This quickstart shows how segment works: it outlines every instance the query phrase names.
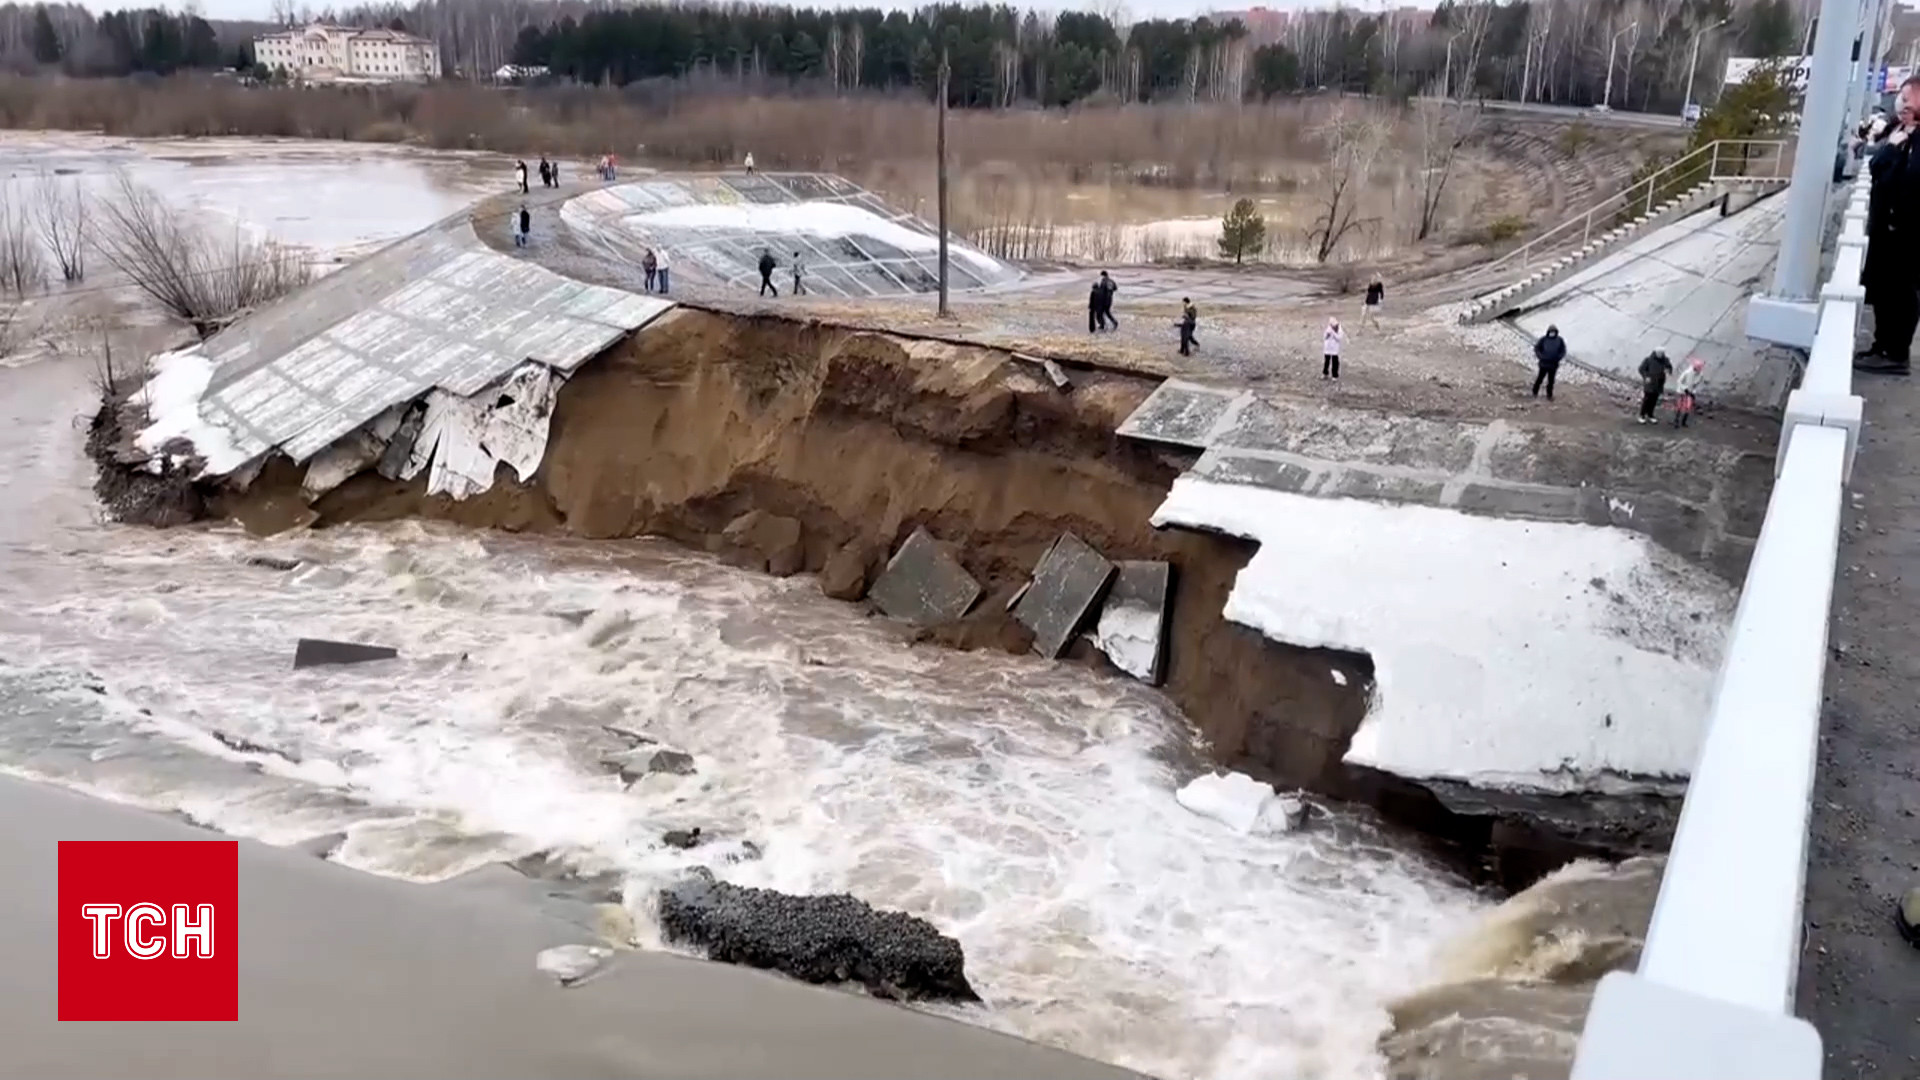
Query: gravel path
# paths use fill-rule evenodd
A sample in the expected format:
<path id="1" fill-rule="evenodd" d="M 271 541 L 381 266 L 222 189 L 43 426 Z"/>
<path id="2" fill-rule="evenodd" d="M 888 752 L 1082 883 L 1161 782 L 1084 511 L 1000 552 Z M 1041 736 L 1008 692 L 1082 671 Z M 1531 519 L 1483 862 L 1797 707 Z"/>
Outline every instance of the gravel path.
<path id="1" fill-rule="evenodd" d="M 1117 332 L 1088 334 L 1084 290 L 1093 272 L 1071 277 L 1050 271 L 1031 287 L 953 297 L 953 319 L 938 320 L 932 296 L 850 302 L 839 298 L 761 299 L 745 291 L 675 271 L 672 298 L 691 305 L 729 312 L 813 319 L 857 328 L 941 336 L 1157 376 L 1246 385 L 1259 391 L 1395 413 L 1464 420 L 1512 419 L 1580 427 L 1630 428 L 1638 392 L 1617 380 L 1565 365 L 1552 403 L 1529 394 L 1533 370 L 1530 341 L 1505 324 L 1460 327 L 1455 304 L 1412 309 L 1435 292 L 1417 283 L 1406 289 L 1390 283 L 1386 315 L 1377 327 L 1361 326 L 1359 296 L 1330 296 L 1306 279 L 1267 271 L 1178 270 L 1145 267 L 1114 270 L 1122 285 Z M 476 229 L 493 247 L 582 280 L 638 291 L 643 285 L 638 267 L 619 262 L 572 236 L 559 217 L 559 204 L 587 187 L 574 184 L 557 192 L 539 190 L 525 199 L 535 222 L 530 247 L 516 250 L 507 233 L 507 210 L 522 200 L 517 196 L 492 199 L 475 212 Z M 1768 416 L 1722 408 L 1701 416 L 1695 437 L 1767 449 L 1777 435 L 1777 422 Z M 1174 323 L 1180 308 L 1167 286 L 1207 287 L 1224 298 L 1211 306 L 1200 303 L 1199 352 L 1179 357 Z M 1338 382 L 1321 380 L 1321 330 L 1328 315 L 1340 315 L 1349 333 Z M 1155 298 L 1127 302 L 1136 291 Z"/>

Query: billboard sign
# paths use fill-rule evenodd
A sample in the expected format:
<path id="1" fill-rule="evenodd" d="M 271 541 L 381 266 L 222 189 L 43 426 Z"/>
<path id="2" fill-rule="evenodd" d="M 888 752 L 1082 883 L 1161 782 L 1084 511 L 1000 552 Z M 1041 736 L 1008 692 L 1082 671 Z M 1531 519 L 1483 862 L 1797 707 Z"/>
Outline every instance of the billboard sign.
<path id="1" fill-rule="evenodd" d="M 1782 69 L 1783 79 L 1789 87 L 1801 91 L 1805 90 L 1810 72 L 1810 56 L 1772 58 L 1728 57 L 1723 84 L 1729 86 L 1743 84 L 1755 70 L 1765 65 L 1777 65 Z"/>

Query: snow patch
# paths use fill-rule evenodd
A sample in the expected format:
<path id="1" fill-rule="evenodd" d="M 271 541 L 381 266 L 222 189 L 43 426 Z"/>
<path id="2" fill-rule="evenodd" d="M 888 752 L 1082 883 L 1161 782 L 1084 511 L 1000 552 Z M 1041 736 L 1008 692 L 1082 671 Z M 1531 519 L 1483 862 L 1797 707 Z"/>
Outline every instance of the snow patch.
<path id="1" fill-rule="evenodd" d="M 1343 687 L 1348 685 L 1348 680 L 1344 672 L 1337 669 L 1331 669 L 1330 673 L 1332 680 L 1335 684 Z"/>
<path id="2" fill-rule="evenodd" d="M 1120 670 L 1139 679 L 1152 681 L 1159 653 L 1163 619 L 1160 610 L 1137 606 L 1110 603 L 1103 609 L 1092 636 L 1094 644 Z"/>
<path id="3" fill-rule="evenodd" d="M 246 465 L 249 456 L 236 447 L 230 431 L 203 418 L 199 406 L 214 372 L 214 364 L 197 346 L 153 356 L 149 363 L 151 374 L 142 388 L 134 394 L 134 402 L 145 409 L 150 423 L 135 439 L 136 447 L 159 458 L 166 443 L 176 439 L 186 439 L 205 462 L 204 475 L 223 475 Z"/>
<path id="4" fill-rule="evenodd" d="M 690 204 L 628 216 L 624 223 L 631 227 L 659 226 L 693 228 L 739 229 L 762 233 L 784 233 L 833 238 L 870 237 L 906 252 L 923 253 L 938 251 L 938 238 L 884 218 L 862 207 L 830 201 L 771 204 Z M 949 253 L 954 258 L 963 259 L 995 276 L 1006 269 L 992 258 L 957 241 L 949 235 Z"/>
<path id="5" fill-rule="evenodd" d="M 1669 555 L 1640 534 L 1607 527 L 1502 520 L 1431 507 L 1327 499 L 1181 477 L 1153 519 L 1154 526 L 1181 525 L 1255 539 L 1262 544 L 1229 593 L 1224 617 L 1291 644 L 1370 653 L 1375 663 L 1374 700 L 1344 759 L 1414 779 L 1445 778 L 1491 788 L 1552 791 L 1635 790 L 1687 775 L 1695 756 L 1735 600 L 1735 589 Z"/>

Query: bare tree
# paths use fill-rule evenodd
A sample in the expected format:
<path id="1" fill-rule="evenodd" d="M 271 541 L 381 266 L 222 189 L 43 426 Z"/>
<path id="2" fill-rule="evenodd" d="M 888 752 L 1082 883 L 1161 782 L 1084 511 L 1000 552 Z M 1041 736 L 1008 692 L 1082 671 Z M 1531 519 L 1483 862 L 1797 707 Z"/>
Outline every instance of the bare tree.
<path id="1" fill-rule="evenodd" d="M 0 289 L 17 299 L 27 297 L 41 288 L 45 281 L 46 271 L 44 258 L 32 225 L 28 208 L 16 199 L 0 204 Z"/>
<path id="2" fill-rule="evenodd" d="M 63 182 L 53 174 L 42 172 L 36 182 L 33 207 L 34 223 L 42 246 L 50 254 L 63 279 L 70 283 L 84 280 L 86 239 L 89 218 L 86 196 L 75 179 Z"/>
<path id="3" fill-rule="evenodd" d="M 1481 117 L 1481 108 L 1455 102 L 1445 102 L 1431 99 L 1413 104 L 1420 165 L 1420 201 L 1415 241 L 1424 241 L 1430 236 L 1438 223 L 1448 184 L 1459 153 L 1470 139 Z"/>
<path id="4" fill-rule="evenodd" d="M 270 240 L 250 239 L 236 226 L 230 241 L 220 239 L 123 173 L 117 179 L 114 197 L 101 201 L 100 251 L 103 257 L 164 309 L 190 323 L 206 337 L 248 311 L 294 291 L 311 279 L 311 269 L 300 251 Z"/>
<path id="5" fill-rule="evenodd" d="M 1389 136 L 1390 126 L 1382 117 L 1363 107 L 1347 107 L 1336 113 L 1317 133 L 1328 154 L 1326 164 L 1321 168 L 1318 203 L 1320 209 L 1307 234 L 1315 250 L 1316 261 L 1325 263 L 1349 233 L 1367 221 L 1360 217 L 1360 201 Z"/>

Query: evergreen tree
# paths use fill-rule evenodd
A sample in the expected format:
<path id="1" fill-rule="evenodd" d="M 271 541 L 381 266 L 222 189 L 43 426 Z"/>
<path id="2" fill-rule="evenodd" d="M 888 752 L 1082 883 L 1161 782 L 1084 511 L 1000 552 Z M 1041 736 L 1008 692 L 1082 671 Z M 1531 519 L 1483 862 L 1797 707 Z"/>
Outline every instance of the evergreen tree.
<path id="1" fill-rule="evenodd" d="M 1232 257 L 1236 264 L 1240 264 L 1246 254 L 1257 254 L 1266 247 L 1266 225 L 1253 200 L 1248 197 L 1237 200 L 1223 220 L 1218 246 L 1223 257 Z"/>
<path id="2" fill-rule="evenodd" d="M 31 49 L 36 62 L 45 66 L 57 65 L 64 56 L 63 45 L 45 6 L 35 7 L 34 19 L 31 34 Z"/>

